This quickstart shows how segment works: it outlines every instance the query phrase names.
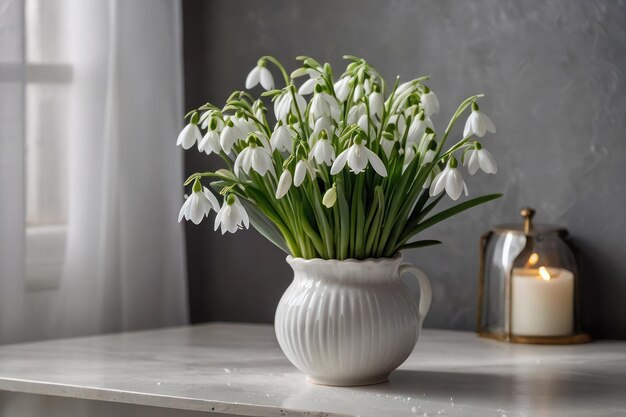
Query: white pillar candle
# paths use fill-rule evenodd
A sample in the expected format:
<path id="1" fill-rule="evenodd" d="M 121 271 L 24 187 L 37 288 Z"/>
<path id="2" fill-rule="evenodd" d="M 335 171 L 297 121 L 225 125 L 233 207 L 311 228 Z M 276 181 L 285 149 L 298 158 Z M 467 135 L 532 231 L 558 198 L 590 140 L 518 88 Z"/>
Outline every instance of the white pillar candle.
<path id="1" fill-rule="evenodd" d="M 574 311 L 574 275 L 571 271 L 560 268 L 546 268 L 542 267 L 538 269 L 518 268 L 513 269 L 511 284 L 512 297 L 511 302 L 511 331 L 513 335 L 528 336 L 561 336 L 573 333 Z"/>

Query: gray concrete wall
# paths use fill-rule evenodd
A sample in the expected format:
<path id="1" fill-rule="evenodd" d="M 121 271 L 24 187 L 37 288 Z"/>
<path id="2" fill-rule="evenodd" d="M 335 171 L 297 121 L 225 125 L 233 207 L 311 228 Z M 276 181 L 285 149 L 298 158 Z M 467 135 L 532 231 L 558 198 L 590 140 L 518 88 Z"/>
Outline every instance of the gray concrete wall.
<path id="1" fill-rule="evenodd" d="M 295 55 L 306 54 L 340 67 L 342 55 L 348 53 L 364 57 L 390 78 L 398 74 L 405 78 L 432 74 L 431 87 L 438 93 L 442 110 L 434 122 L 444 124 L 460 100 L 476 92 L 487 93 L 481 108 L 493 118 L 499 132 L 484 141 L 501 165 L 498 175 L 471 179 L 467 182 L 473 196 L 500 190 L 505 198 L 467 213 L 432 229 L 427 236 L 443 240 L 446 245 L 409 252 L 405 256 L 432 276 L 435 300 L 425 326 L 439 328 L 474 329 L 477 291 L 478 238 L 491 225 L 518 220 L 519 207 L 529 205 L 539 210 L 536 219 L 569 227 L 580 254 L 584 281 L 585 320 L 597 336 L 626 338 L 626 217 L 626 82 L 626 6 L 623 1 L 495 1 L 425 1 L 296 1 L 184 0 L 187 108 L 209 101 L 221 104 L 231 90 L 243 88 L 244 78 L 259 56 L 271 53 L 293 68 Z M 252 231 L 221 237 L 208 224 L 187 227 L 192 320 L 230 320 L 272 322 L 275 304 L 290 281 L 290 271 L 281 253 Z M 209 158 L 188 151 L 187 170 L 191 172 L 211 166 Z"/>

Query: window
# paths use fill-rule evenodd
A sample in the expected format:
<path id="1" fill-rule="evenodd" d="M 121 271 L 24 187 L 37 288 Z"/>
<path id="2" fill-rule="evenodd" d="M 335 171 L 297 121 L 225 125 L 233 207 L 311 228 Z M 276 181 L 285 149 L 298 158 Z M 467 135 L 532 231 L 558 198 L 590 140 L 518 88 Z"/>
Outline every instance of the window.
<path id="1" fill-rule="evenodd" d="M 63 48 L 63 8 L 58 0 L 27 0 L 25 9 L 26 27 L 26 206 L 26 287 L 31 290 L 51 289 L 57 287 L 62 273 L 66 244 L 69 195 L 67 165 L 68 146 L 67 137 L 69 122 L 69 92 L 72 82 L 72 69 Z"/>

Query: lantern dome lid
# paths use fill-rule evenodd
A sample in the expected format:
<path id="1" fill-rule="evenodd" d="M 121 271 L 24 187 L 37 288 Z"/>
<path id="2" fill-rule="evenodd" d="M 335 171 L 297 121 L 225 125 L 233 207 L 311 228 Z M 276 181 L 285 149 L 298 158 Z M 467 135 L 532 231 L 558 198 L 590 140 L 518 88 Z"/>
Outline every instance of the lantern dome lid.
<path id="1" fill-rule="evenodd" d="M 508 233 L 520 234 L 528 236 L 537 236 L 549 234 L 556 234 L 562 237 L 567 236 L 568 232 L 566 228 L 561 226 L 538 223 L 533 223 L 532 219 L 535 214 L 535 210 L 529 207 L 525 207 L 520 210 L 520 214 L 524 219 L 523 223 L 514 223 L 499 225 L 496 226 L 491 230 L 495 233 L 503 234 Z"/>

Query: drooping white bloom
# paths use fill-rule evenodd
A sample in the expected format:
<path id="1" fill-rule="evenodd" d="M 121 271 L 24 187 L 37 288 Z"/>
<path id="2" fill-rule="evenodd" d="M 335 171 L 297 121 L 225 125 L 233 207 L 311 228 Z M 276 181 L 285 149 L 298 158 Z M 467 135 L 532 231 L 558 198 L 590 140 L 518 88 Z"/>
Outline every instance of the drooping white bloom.
<path id="1" fill-rule="evenodd" d="M 281 175 L 278 183 L 275 195 L 276 199 L 280 199 L 286 195 L 290 188 L 292 183 L 292 176 L 291 172 L 286 168 Z"/>
<path id="2" fill-rule="evenodd" d="M 237 155 L 234 166 L 234 172 L 236 176 L 239 176 L 239 170 L 242 169 L 247 175 L 251 169 L 253 169 L 261 175 L 264 176 L 268 171 L 274 173 L 272 159 L 270 153 L 263 146 L 258 146 L 254 143 L 251 143 L 246 147 Z"/>
<path id="3" fill-rule="evenodd" d="M 324 92 L 320 92 L 315 94 L 311 102 L 309 113 L 311 120 L 315 120 L 323 116 L 330 116 L 333 120 L 338 120 L 340 115 L 340 110 L 339 105 L 336 99 L 330 95 Z"/>
<path id="4" fill-rule="evenodd" d="M 216 230 L 221 227 L 221 233 L 225 235 L 226 231 L 234 233 L 240 228 L 249 228 L 249 217 L 245 209 L 236 195 L 231 194 L 225 198 L 222 206 L 216 216 L 214 230 Z"/>
<path id="5" fill-rule="evenodd" d="M 322 203 L 325 207 L 329 208 L 333 207 L 336 202 L 337 198 L 337 194 L 336 185 L 335 183 L 331 188 L 326 191 L 322 199 Z"/>
<path id="6" fill-rule="evenodd" d="M 369 102 L 370 116 L 373 120 L 376 115 L 379 119 L 382 118 L 383 109 L 384 107 L 382 93 L 375 91 L 369 95 Z"/>
<path id="7" fill-rule="evenodd" d="M 311 179 L 315 179 L 316 174 L 316 170 L 314 166 L 308 160 L 302 159 L 296 165 L 293 180 L 294 186 L 299 187 L 303 182 L 305 178 L 307 173 L 308 173 Z"/>
<path id="8" fill-rule="evenodd" d="M 280 152 L 291 151 L 293 144 L 292 134 L 289 128 L 285 125 L 281 125 L 276 127 L 270 138 L 270 143 L 272 151 L 277 150 Z"/>
<path id="9" fill-rule="evenodd" d="M 233 146 L 237 141 L 244 139 L 245 135 L 234 123 L 232 120 L 229 120 L 224 128 L 221 132 L 220 137 L 220 145 L 223 150 L 226 154 L 230 154 Z"/>
<path id="10" fill-rule="evenodd" d="M 426 128 L 430 128 L 434 130 L 433 124 L 430 118 L 424 114 L 420 114 L 412 121 L 407 134 L 407 143 L 417 143 L 421 139 L 425 132 Z"/>
<path id="11" fill-rule="evenodd" d="M 250 72 L 247 77 L 245 85 L 246 89 L 253 89 L 259 82 L 266 91 L 274 89 L 274 82 L 273 77 L 271 73 L 265 66 L 264 62 L 259 62 Z"/>
<path id="12" fill-rule="evenodd" d="M 357 174 L 365 170 L 369 162 L 376 172 L 383 177 L 387 177 L 387 171 L 381 159 L 377 155 L 358 140 L 355 140 L 354 144 L 339 154 L 333 164 L 330 171 L 331 175 L 335 175 L 341 171 L 347 163 L 348 166 L 353 173 Z"/>
<path id="13" fill-rule="evenodd" d="M 201 152 L 205 152 L 208 156 L 212 153 L 219 154 L 222 149 L 220 143 L 220 136 L 218 132 L 213 130 L 208 130 L 206 134 L 198 144 L 198 150 Z"/>
<path id="14" fill-rule="evenodd" d="M 465 159 L 464 164 L 468 166 L 468 171 L 472 176 L 480 169 L 488 174 L 497 174 L 497 166 L 496 162 L 491 153 L 477 144 L 475 149 L 471 150 Z"/>
<path id="15" fill-rule="evenodd" d="M 334 89 L 336 97 L 339 101 L 344 102 L 347 98 L 349 94 L 350 90 L 350 83 L 352 79 L 349 75 L 338 80 L 334 85 Z"/>
<path id="16" fill-rule="evenodd" d="M 463 192 L 467 195 L 468 194 L 467 187 L 463 179 L 461 174 L 457 168 L 457 162 L 455 158 L 451 158 L 444 170 L 435 177 L 431 185 L 429 192 L 429 196 L 435 196 L 441 193 L 445 189 L 446 192 L 452 200 L 457 200 Z"/>
<path id="17" fill-rule="evenodd" d="M 315 144 L 311 150 L 309 159 L 315 159 L 316 163 L 320 164 L 324 163 L 331 167 L 333 161 L 335 157 L 335 151 L 329 140 L 324 138 L 320 138 Z"/>
<path id="18" fill-rule="evenodd" d="M 278 120 L 285 122 L 287 117 L 290 112 L 296 113 L 298 111 L 302 115 L 305 110 L 307 105 L 305 99 L 298 93 L 292 93 L 287 91 L 280 95 L 274 102 L 274 112 L 277 119 Z M 295 103 L 293 98 L 295 95 Z"/>
<path id="19" fill-rule="evenodd" d="M 178 146 L 182 146 L 186 150 L 191 148 L 196 142 L 202 140 L 202 135 L 200 129 L 196 123 L 190 122 L 192 123 L 187 124 L 179 134 L 176 144 Z"/>
<path id="20" fill-rule="evenodd" d="M 439 101 L 437 95 L 433 91 L 429 90 L 429 91 L 421 96 L 421 102 L 424 108 L 424 111 L 428 117 L 439 112 Z"/>
<path id="21" fill-rule="evenodd" d="M 194 190 L 184 203 L 179 212 L 178 221 L 179 223 L 184 217 L 186 220 L 190 220 L 196 225 L 200 223 L 204 217 L 209 215 L 211 208 L 217 212 L 219 209 L 219 204 L 216 198 L 206 187 L 202 187 L 197 179 L 193 186 Z"/>
<path id="22" fill-rule="evenodd" d="M 490 118 L 479 110 L 478 106 L 474 102 L 472 106 L 472 111 L 466 122 L 464 130 L 463 137 L 466 138 L 472 135 L 480 137 L 484 136 L 487 131 L 494 133 L 496 132 L 496 128 Z"/>
<path id="23" fill-rule="evenodd" d="M 357 124 L 359 120 L 363 115 L 367 115 L 367 108 L 365 104 L 363 103 L 359 103 L 361 104 L 351 107 L 348 113 L 347 119 L 347 123 L 350 124 Z"/>

